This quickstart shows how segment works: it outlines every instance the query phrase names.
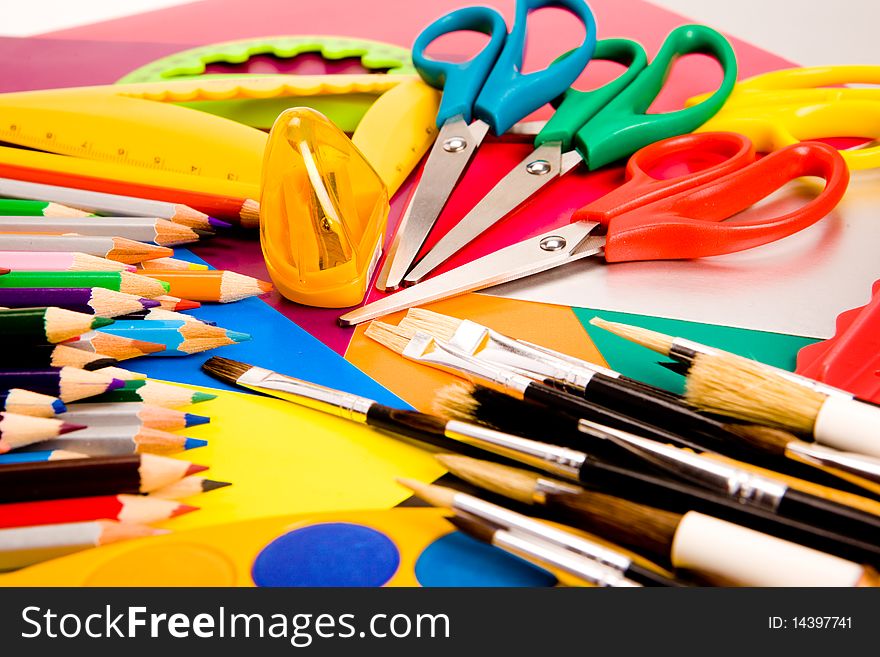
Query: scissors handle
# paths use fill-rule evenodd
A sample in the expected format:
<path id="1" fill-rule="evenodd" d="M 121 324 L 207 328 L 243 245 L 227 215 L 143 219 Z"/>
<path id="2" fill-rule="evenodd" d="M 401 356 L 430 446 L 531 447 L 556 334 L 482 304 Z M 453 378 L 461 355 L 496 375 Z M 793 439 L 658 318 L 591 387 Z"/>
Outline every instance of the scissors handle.
<path id="1" fill-rule="evenodd" d="M 668 35 L 656 57 L 635 79 L 603 108 L 575 135 L 575 146 L 591 170 L 629 155 L 644 146 L 670 136 L 691 132 L 712 117 L 722 106 L 735 85 L 737 72 L 736 58 L 730 43 L 717 31 L 702 25 L 685 25 L 677 28 Z M 723 70 L 723 79 L 718 89 L 704 101 L 694 106 L 667 113 L 644 114 L 659 94 L 675 60 L 682 56 L 697 53 L 705 54 L 717 60 Z"/>
<path id="2" fill-rule="evenodd" d="M 502 16 L 490 8 L 477 6 L 460 9 L 443 16 L 426 27 L 416 38 L 412 51 L 413 62 L 420 76 L 430 85 L 443 91 L 437 118 L 438 128 L 453 116 L 462 115 L 467 123 L 471 123 L 473 104 L 498 57 L 507 39 L 506 25 Z M 476 31 L 489 36 L 489 41 L 477 55 L 464 62 L 452 62 L 428 58 L 423 51 L 438 37 L 457 31 Z"/>
<path id="3" fill-rule="evenodd" d="M 571 151 L 575 133 L 614 97 L 633 81 L 638 74 L 647 66 L 647 55 L 640 43 L 631 40 L 614 38 L 598 41 L 592 59 L 616 62 L 626 66 L 627 70 L 610 82 L 594 90 L 582 91 L 570 87 L 563 95 L 554 114 L 536 137 L 534 146 L 538 147 L 547 142 L 561 141 L 563 151 Z"/>
<path id="4" fill-rule="evenodd" d="M 781 239 L 811 225 L 831 212 L 845 192 L 849 179 L 849 172 L 844 160 L 835 148 L 817 142 L 806 142 L 779 150 L 754 163 L 696 188 L 676 194 L 615 217 L 609 224 L 604 256 L 608 262 L 667 259 L 686 259 L 726 254 L 748 249 Z M 728 224 L 723 221 L 759 201 L 789 182 L 802 176 L 815 176 L 825 179 L 824 189 L 807 204 L 793 211 L 777 217 Z"/>

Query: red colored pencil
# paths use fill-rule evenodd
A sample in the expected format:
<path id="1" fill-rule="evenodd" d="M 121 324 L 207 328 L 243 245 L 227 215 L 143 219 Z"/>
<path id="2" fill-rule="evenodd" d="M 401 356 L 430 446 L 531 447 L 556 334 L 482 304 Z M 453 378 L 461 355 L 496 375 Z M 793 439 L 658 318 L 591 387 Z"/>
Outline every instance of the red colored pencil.
<path id="1" fill-rule="evenodd" d="M 0 505 L 0 528 L 4 528 L 101 520 L 112 520 L 148 524 L 169 519 L 198 509 L 199 508 L 170 500 L 146 496 L 121 494 L 112 495 L 13 503 Z"/>

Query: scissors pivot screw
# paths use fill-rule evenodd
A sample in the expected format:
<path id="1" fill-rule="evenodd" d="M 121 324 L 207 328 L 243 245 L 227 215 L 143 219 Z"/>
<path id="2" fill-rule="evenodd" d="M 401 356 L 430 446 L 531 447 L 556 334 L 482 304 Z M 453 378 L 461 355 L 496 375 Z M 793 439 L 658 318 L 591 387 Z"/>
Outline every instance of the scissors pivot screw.
<path id="1" fill-rule="evenodd" d="M 536 175 L 544 175 L 550 173 L 552 169 L 552 165 L 546 159 L 532 161 L 526 166 L 526 170 L 529 174 Z"/>
<path id="2" fill-rule="evenodd" d="M 550 252 L 559 250 L 564 248 L 567 244 L 566 239 L 560 236 L 548 236 L 541 240 L 540 245 L 541 250 L 550 251 Z"/>
<path id="3" fill-rule="evenodd" d="M 451 153 L 459 152 L 467 148 L 467 142 L 464 138 L 455 136 L 457 137 L 452 137 L 444 141 L 443 146 L 444 150 Z"/>

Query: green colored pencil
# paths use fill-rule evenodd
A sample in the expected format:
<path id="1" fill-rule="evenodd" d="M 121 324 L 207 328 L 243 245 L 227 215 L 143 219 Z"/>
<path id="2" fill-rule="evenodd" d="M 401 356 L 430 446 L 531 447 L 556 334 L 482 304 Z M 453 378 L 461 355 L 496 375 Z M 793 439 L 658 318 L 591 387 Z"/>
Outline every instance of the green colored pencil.
<path id="1" fill-rule="evenodd" d="M 148 380 L 133 380 L 125 382 L 122 387 L 82 401 L 87 403 L 130 402 L 142 402 L 152 404 L 166 408 L 174 408 L 210 400 L 216 398 L 216 395 L 186 388 Z"/>
<path id="2" fill-rule="evenodd" d="M 5 288 L 87 288 L 98 287 L 148 298 L 167 294 L 170 287 L 168 283 L 129 272 L 99 271 L 69 271 L 65 272 L 49 271 L 15 271 L 0 277 L 0 287 Z"/>
<path id="3" fill-rule="evenodd" d="M 20 308 L 0 310 L 0 334 L 5 342 L 34 344 L 57 343 L 75 337 L 91 330 L 112 324 L 113 320 L 54 307 L 44 307 L 40 308 Z M 4 358 L 0 357 L 0 363 Z"/>
<path id="4" fill-rule="evenodd" d="M 58 203 L 28 200 L 10 199 L 0 199 L 0 216 L 35 216 L 58 217 L 86 217 L 91 215 L 87 212 L 69 207 Z"/>

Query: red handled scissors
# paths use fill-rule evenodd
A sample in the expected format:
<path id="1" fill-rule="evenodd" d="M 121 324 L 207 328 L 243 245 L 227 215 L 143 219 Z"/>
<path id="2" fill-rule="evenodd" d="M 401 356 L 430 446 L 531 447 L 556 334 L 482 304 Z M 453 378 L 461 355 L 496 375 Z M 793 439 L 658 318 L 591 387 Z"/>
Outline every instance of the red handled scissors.
<path id="1" fill-rule="evenodd" d="M 688 259 L 733 253 L 769 243 L 803 230 L 830 213 L 844 195 L 850 176 L 844 160 L 835 148 L 814 141 L 791 145 L 758 160 L 750 140 L 737 133 L 701 133 L 674 137 L 644 147 L 631 157 L 626 167 L 626 182 L 614 191 L 573 213 L 571 224 L 516 243 L 341 316 L 338 323 L 346 327 L 401 310 L 518 279 L 590 256 L 603 254 L 607 262 L 672 259 Z M 823 178 L 825 188 L 807 204 L 781 216 L 729 223 L 725 221 L 802 175 Z M 668 179 L 651 175 L 663 162 L 683 161 L 699 169 Z"/>

